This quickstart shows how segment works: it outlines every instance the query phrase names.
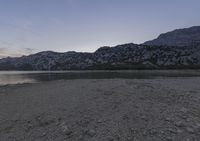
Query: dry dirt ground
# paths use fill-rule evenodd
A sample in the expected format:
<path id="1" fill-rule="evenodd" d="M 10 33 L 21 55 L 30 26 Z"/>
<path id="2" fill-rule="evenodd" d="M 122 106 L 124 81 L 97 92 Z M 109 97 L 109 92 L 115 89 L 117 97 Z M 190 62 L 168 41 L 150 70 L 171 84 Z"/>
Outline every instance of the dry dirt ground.
<path id="1" fill-rule="evenodd" d="M 191 78 L 142 79 L 125 79 L 73 80 L 64 80 L 33 84 L 11 85 L 0 87 L 0 141 L 200 141 L 200 78 Z"/>

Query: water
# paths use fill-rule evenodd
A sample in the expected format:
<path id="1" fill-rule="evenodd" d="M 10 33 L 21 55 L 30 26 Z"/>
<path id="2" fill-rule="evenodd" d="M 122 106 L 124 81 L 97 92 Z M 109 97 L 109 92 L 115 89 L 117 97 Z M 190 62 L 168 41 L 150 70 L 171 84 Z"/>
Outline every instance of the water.
<path id="1" fill-rule="evenodd" d="M 31 83 L 35 83 L 49 81 L 67 79 L 111 79 L 115 78 L 134 79 L 150 79 L 159 78 L 180 77 L 200 77 L 200 70 L 129 70 L 125 71 L 0 71 L 0 85 L 15 84 Z"/>

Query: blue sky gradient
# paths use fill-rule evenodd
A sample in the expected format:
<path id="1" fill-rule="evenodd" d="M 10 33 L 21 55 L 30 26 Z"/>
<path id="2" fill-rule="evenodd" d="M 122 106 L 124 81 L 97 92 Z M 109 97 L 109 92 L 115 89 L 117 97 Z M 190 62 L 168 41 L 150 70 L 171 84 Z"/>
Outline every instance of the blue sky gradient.
<path id="1" fill-rule="evenodd" d="M 101 46 L 113 46 L 119 44 L 134 42 L 132 43 L 143 43 L 143 42 L 157 37 L 161 33 L 169 31 L 178 28 L 183 28 L 193 26 L 200 25 L 200 0 L 0 0 L 0 57 L 11 56 L 19 56 L 23 54 L 28 54 L 40 51 L 49 50 L 64 52 L 73 50 L 76 51 L 83 51 L 90 52 L 94 51 Z"/>

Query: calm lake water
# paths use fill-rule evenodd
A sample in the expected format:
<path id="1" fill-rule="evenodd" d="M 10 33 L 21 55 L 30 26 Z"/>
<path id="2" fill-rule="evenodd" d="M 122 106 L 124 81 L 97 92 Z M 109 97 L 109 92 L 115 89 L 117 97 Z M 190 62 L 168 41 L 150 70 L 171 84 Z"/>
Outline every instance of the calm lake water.
<path id="1" fill-rule="evenodd" d="M 200 77 L 200 70 L 129 70 L 125 71 L 0 71 L 0 85 L 14 84 L 33 83 L 48 81 L 58 80 L 67 79 L 111 79 L 115 78 L 134 79 L 150 79 L 159 78 L 180 77 Z"/>

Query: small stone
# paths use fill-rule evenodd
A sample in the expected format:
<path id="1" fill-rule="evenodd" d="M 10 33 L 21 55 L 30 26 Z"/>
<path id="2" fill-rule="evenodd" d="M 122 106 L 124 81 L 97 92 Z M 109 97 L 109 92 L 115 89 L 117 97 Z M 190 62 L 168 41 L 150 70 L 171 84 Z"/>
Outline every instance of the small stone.
<path id="1" fill-rule="evenodd" d="M 177 133 L 182 133 L 183 131 L 181 129 L 177 129 Z"/>
<path id="2" fill-rule="evenodd" d="M 190 133 L 194 133 L 195 132 L 193 128 L 189 127 L 188 128 L 187 126 L 186 131 Z"/>
<path id="3" fill-rule="evenodd" d="M 183 127 L 184 125 L 182 121 L 177 121 L 176 123 L 175 121 L 175 126 L 179 127 Z"/>
<path id="4" fill-rule="evenodd" d="M 188 120 L 186 119 L 188 119 L 188 115 L 182 115 L 182 119 Z"/>
<path id="5" fill-rule="evenodd" d="M 72 134 L 72 132 L 65 124 L 64 122 L 62 125 L 61 123 L 61 128 L 64 134 L 68 135 Z"/>
<path id="6" fill-rule="evenodd" d="M 143 131 L 142 134 L 143 136 L 147 136 L 148 132 L 147 134 L 147 131 Z"/>
<path id="7" fill-rule="evenodd" d="M 127 137 L 127 141 L 132 141 L 132 137 Z"/>
<path id="8" fill-rule="evenodd" d="M 135 137 L 134 136 L 133 141 L 137 141 L 139 140 Z"/>
<path id="9" fill-rule="evenodd" d="M 82 135 L 80 135 L 79 138 L 79 140 L 83 140 L 84 136 Z"/>
<path id="10" fill-rule="evenodd" d="M 185 119 L 187 120 L 185 121 L 190 122 L 194 120 L 190 117 Z"/>
<path id="11" fill-rule="evenodd" d="M 166 137 L 166 140 L 169 141 L 173 141 L 173 138 L 171 137 Z"/>
<path id="12" fill-rule="evenodd" d="M 147 121 L 149 119 L 144 115 L 143 114 L 140 118 L 143 120 Z"/>
<path id="13" fill-rule="evenodd" d="M 166 121 L 170 122 L 171 120 L 171 118 L 167 117 L 166 116 L 165 121 Z"/>
<path id="14" fill-rule="evenodd" d="M 46 136 L 46 135 L 45 131 L 43 134 L 42 132 L 42 137 Z"/>
<path id="15" fill-rule="evenodd" d="M 96 133 L 95 130 L 91 129 L 87 131 L 87 134 L 91 137 L 95 136 Z"/>
<path id="16" fill-rule="evenodd" d="M 165 132 L 164 131 L 160 131 L 161 134 L 165 134 Z"/>
<path id="17" fill-rule="evenodd" d="M 128 120 L 129 119 L 128 115 L 124 114 L 126 115 L 123 115 L 122 119 L 124 120 Z"/>
<path id="18" fill-rule="evenodd" d="M 169 128 L 168 131 L 172 133 L 177 134 L 177 130 L 172 128 Z"/>
<path id="19" fill-rule="evenodd" d="M 58 121 L 59 122 L 63 119 L 60 117 L 57 119 Z"/>
<path id="20" fill-rule="evenodd" d="M 135 129 L 134 128 L 130 128 L 130 131 L 134 133 L 135 131 Z"/>
<path id="21" fill-rule="evenodd" d="M 28 128 L 32 128 L 33 126 L 30 122 L 28 125 Z"/>
<path id="22" fill-rule="evenodd" d="M 110 141 L 114 141 L 114 138 L 112 137 L 108 137 L 107 140 Z"/>
<path id="23" fill-rule="evenodd" d="M 190 138 L 186 138 L 188 139 L 185 139 L 185 141 L 192 141 L 194 140 Z"/>
<path id="24" fill-rule="evenodd" d="M 183 108 L 180 109 L 180 112 L 185 113 L 189 110 L 187 109 L 183 107 Z"/>
<path id="25" fill-rule="evenodd" d="M 102 123 L 102 120 L 100 119 L 96 122 L 98 123 Z"/>
<path id="26" fill-rule="evenodd" d="M 120 135 L 117 135 L 116 138 L 118 140 L 120 140 L 121 136 L 120 138 Z"/>
<path id="27" fill-rule="evenodd" d="M 197 129 L 200 129 L 200 123 L 196 123 L 194 127 Z"/>
<path id="28" fill-rule="evenodd" d="M 159 132 L 157 130 L 153 129 L 152 128 L 149 132 L 149 134 L 154 135 L 155 135 Z"/>

